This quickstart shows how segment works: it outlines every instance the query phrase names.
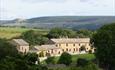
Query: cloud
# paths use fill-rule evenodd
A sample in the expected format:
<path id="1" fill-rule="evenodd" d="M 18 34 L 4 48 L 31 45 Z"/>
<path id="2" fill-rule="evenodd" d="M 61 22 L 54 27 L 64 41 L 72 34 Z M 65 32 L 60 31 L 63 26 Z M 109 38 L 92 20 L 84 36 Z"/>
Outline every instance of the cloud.
<path id="1" fill-rule="evenodd" d="M 1 4 L 0 9 L 0 11 L 2 11 L 0 19 L 10 19 L 23 17 L 24 18 L 29 18 L 43 16 L 56 16 L 71 15 L 105 15 L 109 16 L 108 15 L 112 16 L 114 15 L 115 17 L 115 6 L 114 8 L 115 3 L 114 0 L 0 0 Z M 5 10 L 8 12 L 3 12 Z M 11 16 L 13 17 L 10 17 Z M 9 18 L 6 18 L 7 17 Z"/>
<path id="2" fill-rule="evenodd" d="M 68 1 L 66 0 L 22 0 L 22 1 L 30 3 L 34 3 L 47 2 L 51 2 L 62 3 Z"/>

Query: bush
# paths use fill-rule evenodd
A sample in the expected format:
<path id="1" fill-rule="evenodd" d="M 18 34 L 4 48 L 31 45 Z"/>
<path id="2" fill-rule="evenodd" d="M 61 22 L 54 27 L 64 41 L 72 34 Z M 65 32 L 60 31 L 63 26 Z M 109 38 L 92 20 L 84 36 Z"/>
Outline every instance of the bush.
<path id="1" fill-rule="evenodd" d="M 95 64 L 91 62 L 90 62 L 82 69 L 87 70 L 99 70 L 99 67 Z"/>
<path id="2" fill-rule="evenodd" d="M 5 58 L 7 56 L 13 56 L 13 57 L 17 55 L 18 53 L 17 49 L 16 48 L 16 47 L 11 44 L 6 40 L 4 39 L 0 39 L 0 53 L 1 51 L 0 56 L 0 60 Z"/>
<path id="3" fill-rule="evenodd" d="M 81 58 L 80 57 L 77 61 L 77 66 L 79 66 L 83 67 L 87 65 L 89 61 L 85 59 Z"/>
<path id="4" fill-rule="evenodd" d="M 70 65 L 72 61 L 72 56 L 68 53 L 64 52 L 64 54 L 63 52 L 59 59 L 58 63 L 68 65 Z"/>
<path id="5" fill-rule="evenodd" d="M 55 57 L 49 57 L 45 60 L 47 64 L 55 64 Z"/>

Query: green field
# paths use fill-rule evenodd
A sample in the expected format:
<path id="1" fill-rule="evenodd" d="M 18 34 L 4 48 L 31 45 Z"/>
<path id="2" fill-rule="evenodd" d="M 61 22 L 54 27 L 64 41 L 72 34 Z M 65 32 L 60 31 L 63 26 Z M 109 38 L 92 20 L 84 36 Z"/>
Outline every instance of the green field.
<path id="1" fill-rule="evenodd" d="M 95 59 L 95 55 L 93 54 L 80 54 L 76 55 L 72 55 L 72 62 L 75 63 L 76 63 L 77 59 L 79 58 L 83 58 L 89 60 Z M 59 57 L 55 57 L 55 60 L 56 64 L 59 59 Z M 45 61 L 41 62 L 44 63 L 45 63 Z"/>
<path id="2" fill-rule="evenodd" d="M 95 58 L 94 54 L 79 54 L 77 55 L 72 55 L 72 61 L 75 62 L 76 62 L 78 58 L 83 58 L 89 60 L 90 60 Z M 56 62 L 59 58 L 60 57 L 56 57 Z"/>
<path id="3" fill-rule="evenodd" d="M 23 32 L 30 30 L 34 30 L 39 32 L 41 34 L 47 34 L 48 32 L 48 30 L 42 29 L 36 29 L 26 28 L 12 27 L 0 27 L 0 38 L 2 38 L 11 39 L 11 38 L 20 36 Z"/>

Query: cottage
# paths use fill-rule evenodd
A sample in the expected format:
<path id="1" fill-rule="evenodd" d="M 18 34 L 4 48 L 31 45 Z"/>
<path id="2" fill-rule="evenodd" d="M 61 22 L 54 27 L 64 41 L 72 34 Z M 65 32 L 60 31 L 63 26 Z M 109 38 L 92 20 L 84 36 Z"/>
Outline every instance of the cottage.
<path id="1" fill-rule="evenodd" d="M 28 53 L 29 51 L 29 44 L 25 41 L 22 39 L 13 39 L 12 42 L 12 44 L 16 46 L 17 50 L 22 53 Z"/>
<path id="2" fill-rule="evenodd" d="M 42 45 L 40 46 L 35 46 L 34 48 L 38 50 L 37 54 L 39 54 L 39 56 L 42 56 L 40 57 L 45 56 L 57 56 L 61 55 L 62 51 L 61 52 L 61 48 L 57 47 L 54 45 Z"/>

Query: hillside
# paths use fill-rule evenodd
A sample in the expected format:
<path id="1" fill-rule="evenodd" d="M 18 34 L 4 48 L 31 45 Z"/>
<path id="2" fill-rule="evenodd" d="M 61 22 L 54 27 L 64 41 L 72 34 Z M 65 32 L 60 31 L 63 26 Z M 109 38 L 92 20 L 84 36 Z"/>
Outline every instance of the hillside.
<path id="1" fill-rule="evenodd" d="M 23 19 L 19 20 L 21 19 L 9 20 L 1 20 L 0 23 L 1 26 L 22 26 L 31 27 L 44 28 L 48 28 L 61 27 L 66 28 L 81 29 L 90 29 L 92 30 L 97 29 L 102 26 L 102 25 L 111 23 L 115 22 L 115 16 L 54 16 L 50 17 L 39 17 L 27 19 L 21 20 Z"/>
<path id="2" fill-rule="evenodd" d="M 8 27 L 0 27 L 0 38 L 4 38 L 9 39 L 16 37 L 19 37 L 22 33 L 27 31 L 30 30 L 38 31 L 40 34 L 45 35 L 48 33 L 48 30 L 42 29 L 36 29 L 26 28 L 22 28 L 14 27 L 16 28 L 12 27 L 14 28 Z"/>

